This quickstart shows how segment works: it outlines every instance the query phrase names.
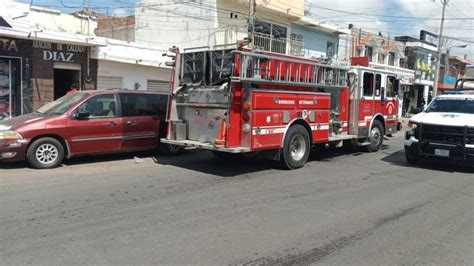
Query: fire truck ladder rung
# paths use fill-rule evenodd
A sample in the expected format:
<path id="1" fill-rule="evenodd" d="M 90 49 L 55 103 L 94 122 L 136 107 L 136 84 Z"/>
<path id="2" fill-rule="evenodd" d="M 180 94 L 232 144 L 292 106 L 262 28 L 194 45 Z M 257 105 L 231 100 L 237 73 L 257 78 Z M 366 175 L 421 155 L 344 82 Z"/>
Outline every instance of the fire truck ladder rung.
<path id="1" fill-rule="evenodd" d="M 302 86 L 317 86 L 338 87 L 346 85 L 348 67 L 331 66 L 318 63 L 313 63 L 298 59 L 284 58 L 261 54 L 241 52 L 241 71 L 239 77 L 234 77 L 234 79 L 238 78 L 242 81 L 263 82 L 278 84 L 286 84 Z"/>

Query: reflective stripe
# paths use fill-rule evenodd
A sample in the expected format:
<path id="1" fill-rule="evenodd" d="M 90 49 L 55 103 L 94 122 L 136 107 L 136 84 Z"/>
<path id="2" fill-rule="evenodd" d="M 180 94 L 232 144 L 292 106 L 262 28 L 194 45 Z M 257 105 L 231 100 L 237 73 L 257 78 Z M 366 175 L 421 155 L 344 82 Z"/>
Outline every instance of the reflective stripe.
<path id="1" fill-rule="evenodd" d="M 311 129 L 315 131 L 322 130 L 329 130 L 329 124 L 321 124 L 319 125 L 315 124 L 317 125 L 313 125 L 312 124 Z"/>
<path id="2" fill-rule="evenodd" d="M 286 131 L 286 127 L 282 127 L 276 128 L 277 127 L 267 128 L 261 128 L 257 127 L 252 130 L 252 135 L 262 135 L 277 134 L 281 134 L 285 132 Z"/>

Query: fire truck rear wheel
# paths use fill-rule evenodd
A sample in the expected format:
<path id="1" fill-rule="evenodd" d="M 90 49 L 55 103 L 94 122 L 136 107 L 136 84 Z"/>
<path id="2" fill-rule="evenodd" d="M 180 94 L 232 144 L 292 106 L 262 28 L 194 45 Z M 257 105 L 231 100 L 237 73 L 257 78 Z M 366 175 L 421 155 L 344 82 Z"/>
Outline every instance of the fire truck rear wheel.
<path id="1" fill-rule="evenodd" d="M 302 125 L 292 125 L 289 129 L 285 137 L 282 152 L 280 158 L 280 163 L 283 168 L 290 169 L 295 169 L 303 167 L 307 161 L 310 153 L 310 140 L 308 132 Z"/>
<path id="2" fill-rule="evenodd" d="M 378 151 L 381 147 L 383 143 L 384 135 L 384 131 L 383 126 L 381 122 L 377 120 L 376 119 L 373 123 L 371 130 L 370 128 L 369 136 L 368 140 L 370 144 L 366 147 L 368 152 L 374 152 Z"/>

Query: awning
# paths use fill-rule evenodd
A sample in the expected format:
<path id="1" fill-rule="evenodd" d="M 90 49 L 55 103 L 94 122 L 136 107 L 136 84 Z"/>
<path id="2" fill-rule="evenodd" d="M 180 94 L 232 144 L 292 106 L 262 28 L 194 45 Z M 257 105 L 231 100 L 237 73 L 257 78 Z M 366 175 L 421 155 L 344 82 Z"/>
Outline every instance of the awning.
<path id="1" fill-rule="evenodd" d="M 15 38 L 35 40 L 58 43 L 82 45 L 83 46 L 97 46 L 106 45 L 106 39 L 90 34 L 78 34 L 73 31 L 69 31 L 61 30 L 61 26 L 59 22 L 55 23 L 56 28 L 52 27 L 46 27 L 41 25 L 41 19 L 45 19 L 45 17 L 37 17 L 38 14 L 56 13 L 62 16 L 72 16 L 67 14 L 61 14 L 60 11 L 31 6 L 28 4 L 18 2 L 10 0 L 1 0 L 2 4 L 0 10 L 0 18 L 7 24 L 5 24 L 0 21 L 0 36 L 5 36 Z M 53 18 L 46 17 L 49 19 L 55 19 Z"/>
<path id="2" fill-rule="evenodd" d="M 93 49 L 92 58 L 100 60 L 104 60 L 117 62 L 133 64 L 150 66 L 164 68 L 171 68 L 166 66 L 166 62 L 173 60 L 165 55 L 168 51 L 162 49 L 150 47 L 143 44 L 131 43 L 118 40 L 109 39 L 106 46 L 103 46 Z"/>
<path id="3" fill-rule="evenodd" d="M 6 27 L 11 28 L 11 26 L 4 18 L 0 16 L 0 27 Z"/>
<path id="4" fill-rule="evenodd" d="M 68 33 L 60 32 L 55 32 L 46 30 L 42 30 L 19 28 L 14 28 L 0 27 L 0 35 L 10 37 L 24 39 L 38 40 L 42 41 L 60 43 L 65 43 L 76 44 L 86 46 L 106 46 L 106 38 L 99 37 L 91 35 L 72 34 Z"/>

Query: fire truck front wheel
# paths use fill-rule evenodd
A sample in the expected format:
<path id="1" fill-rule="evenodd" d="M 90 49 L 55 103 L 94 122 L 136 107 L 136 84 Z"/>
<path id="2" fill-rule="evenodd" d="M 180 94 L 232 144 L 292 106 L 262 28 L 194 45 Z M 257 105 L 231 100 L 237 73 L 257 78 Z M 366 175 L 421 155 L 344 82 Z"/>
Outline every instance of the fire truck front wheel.
<path id="1" fill-rule="evenodd" d="M 372 128 L 370 129 L 369 136 L 368 140 L 370 144 L 366 146 L 368 151 L 370 152 L 374 152 L 378 151 L 381 147 L 383 143 L 384 135 L 384 131 L 382 123 L 378 120 L 374 120 L 376 121 L 373 121 Z"/>
<path id="2" fill-rule="evenodd" d="M 310 150 L 310 140 L 308 132 L 302 125 L 294 125 L 289 128 L 284 140 L 284 144 L 280 158 L 280 163 L 283 168 L 290 169 L 295 169 L 303 167 L 307 161 L 309 156 Z"/>

